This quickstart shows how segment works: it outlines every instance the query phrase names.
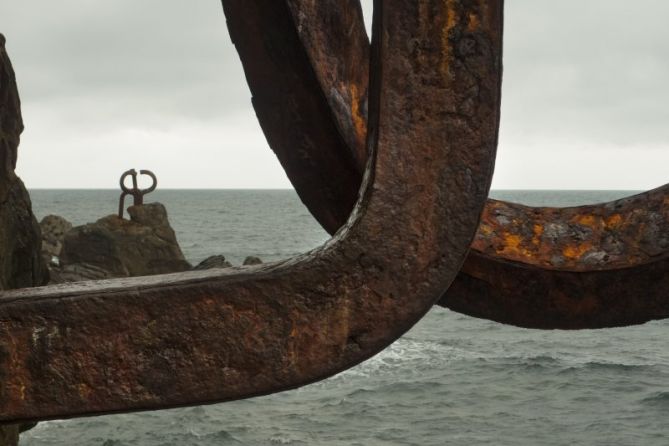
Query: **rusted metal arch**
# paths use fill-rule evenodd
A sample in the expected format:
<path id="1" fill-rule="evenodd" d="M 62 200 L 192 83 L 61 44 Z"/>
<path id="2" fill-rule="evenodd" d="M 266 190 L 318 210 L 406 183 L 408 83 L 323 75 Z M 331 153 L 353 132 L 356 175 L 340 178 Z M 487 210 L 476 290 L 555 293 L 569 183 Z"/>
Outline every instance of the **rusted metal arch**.
<path id="1" fill-rule="evenodd" d="M 468 314 L 510 324 L 536 328 L 560 328 L 565 329 L 598 328 L 631 325 L 669 317 L 669 184 L 657 189 L 623 199 L 597 205 L 563 208 L 537 208 L 489 200 L 470 254 L 461 272 L 440 303 L 458 311 L 465 309 Z"/>
<path id="2" fill-rule="evenodd" d="M 471 6 L 469 2 L 384 0 L 377 2 L 371 104 L 370 143 L 375 150 L 361 198 L 346 227 L 325 246 L 288 261 L 256 267 L 82 283 L 2 293 L 0 303 L 0 422 L 36 420 L 136 410 L 145 410 L 239 399 L 293 388 L 337 373 L 375 354 L 411 327 L 433 304 L 459 270 L 475 232 L 489 187 L 497 138 L 501 74 L 500 54 L 502 30 L 498 28 L 501 2 L 490 1 L 485 12 Z M 475 16 L 483 25 L 476 31 L 488 56 L 456 57 L 460 39 L 442 36 L 443 22 L 434 22 L 433 11 L 445 18 L 444 11 L 455 2 L 462 17 Z M 474 116 L 430 119 L 471 99 L 461 79 L 470 76 L 473 69 L 482 80 Z M 225 3 L 273 8 L 277 0 L 242 0 Z M 417 54 L 406 42 L 411 39 L 426 49 Z"/>
<path id="3" fill-rule="evenodd" d="M 482 223 L 463 269 L 439 304 L 462 313 L 524 327 L 541 328 L 596 328 L 636 324 L 669 316 L 666 255 L 669 251 L 663 231 L 648 229 L 660 226 L 666 231 L 669 189 L 665 187 L 634 198 L 601 205 L 562 209 L 530 207 L 493 200 L 488 200 Z M 283 22 L 257 14 L 248 14 L 252 24 L 231 30 L 247 72 L 247 78 L 254 94 L 254 105 L 272 148 L 282 163 L 302 200 L 325 229 L 333 234 L 345 220 L 341 216 L 347 215 L 346 203 L 353 200 L 355 187 L 328 188 L 343 178 L 360 180 L 364 165 L 364 147 L 359 129 L 365 129 L 367 41 L 359 0 L 313 2 L 304 0 L 282 0 L 289 15 Z M 445 26 L 444 32 L 463 37 L 457 52 L 475 52 L 479 43 L 468 35 L 478 24 L 474 21 L 458 20 Z M 294 87 L 301 90 L 301 96 L 311 97 L 311 103 L 293 102 L 290 114 L 281 114 L 283 106 L 282 94 L 287 99 Z M 282 45 L 292 45 L 293 49 L 263 44 L 261 29 L 288 36 Z M 344 175 L 338 164 L 320 161 L 337 156 L 348 167 Z M 228 18 L 243 15 L 244 11 L 227 8 Z M 286 130 L 303 134 L 303 139 L 292 139 Z M 468 113 L 472 107 L 466 103 L 464 108 L 449 113 Z M 314 101 L 319 104 L 319 114 L 309 107 Z M 278 57 L 279 51 L 291 54 L 292 58 Z M 318 132 L 309 123 L 314 121 L 321 125 Z M 454 11 L 444 11 L 446 19 L 454 16 Z M 346 194 L 332 200 L 331 193 Z M 646 241 L 643 248 L 639 243 L 642 234 Z M 407 44 L 422 50 L 410 39 Z M 636 262 L 634 258 L 646 258 L 645 262 Z M 615 224 L 607 224 L 606 214 Z M 486 8 L 485 1 L 475 7 Z M 655 253 L 648 257 L 643 251 Z M 476 86 L 470 83 L 474 95 Z"/>
<path id="4" fill-rule="evenodd" d="M 316 219 L 333 233 L 346 222 L 357 199 L 367 154 L 365 143 L 367 122 L 367 101 L 369 78 L 369 45 L 358 0 L 321 0 L 317 1 L 289 0 L 244 2 L 223 0 L 223 7 L 228 23 L 228 30 L 242 60 L 259 122 L 269 143 L 304 202 Z M 315 27 L 310 21 L 315 15 L 323 19 Z M 329 72 L 313 73 L 313 67 L 325 67 Z M 343 34 L 347 37 L 339 41 L 331 38 Z M 355 147 L 355 154 L 341 147 Z M 358 58 L 365 63 L 352 65 Z M 362 33 L 354 27 L 362 25 Z M 352 27 L 351 34 L 344 31 Z M 358 122 L 348 122 L 356 117 Z"/>

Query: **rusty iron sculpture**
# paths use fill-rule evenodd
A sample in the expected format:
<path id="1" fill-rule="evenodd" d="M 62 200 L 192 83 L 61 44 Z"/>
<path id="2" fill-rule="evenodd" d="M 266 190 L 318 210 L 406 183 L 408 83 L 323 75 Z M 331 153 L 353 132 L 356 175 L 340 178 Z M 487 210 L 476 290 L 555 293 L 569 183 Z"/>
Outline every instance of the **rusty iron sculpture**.
<path id="1" fill-rule="evenodd" d="M 438 304 L 465 314 L 525 327 L 552 329 L 598 328 L 636 324 L 669 316 L 667 261 L 669 250 L 666 235 L 669 224 L 669 186 L 633 198 L 600 205 L 561 209 L 535 208 L 493 200 L 489 200 L 478 232 L 462 271 Z M 355 199 L 365 166 L 365 144 L 368 63 L 368 43 L 359 0 L 325 0 L 317 2 L 302 0 L 283 0 L 289 16 L 285 22 L 253 11 L 254 5 L 224 1 L 226 15 L 254 97 L 253 103 L 267 139 L 305 205 L 328 232 L 334 233 L 343 225 Z M 457 48 L 458 55 L 479 50 L 479 42 L 466 36 Z M 467 115 L 473 111 L 474 102 L 464 104 L 463 108 L 443 111 L 442 116 Z M 449 32 L 467 33 L 467 27 L 476 26 L 474 22 L 451 27 Z M 267 45 L 267 36 L 282 36 L 281 45 Z M 462 79 L 470 87 L 472 96 L 482 94 L 470 79 Z M 408 40 L 416 52 L 425 51 L 415 42 Z M 641 289 L 622 285 L 626 283 L 643 284 Z"/>
<path id="2" fill-rule="evenodd" d="M 492 177 L 499 121 L 503 0 L 427 0 L 416 2 L 385 0 L 375 2 L 374 38 L 371 51 L 368 138 L 371 155 L 359 199 L 346 225 L 326 245 L 287 261 L 255 267 L 92 282 L 6 292 L 0 296 L 0 422 L 45 419 L 162 408 L 239 399 L 294 388 L 332 375 L 375 355 L 416 323 L 432 306 L 455 277 L 473 240 Z M 293 19 L 283 0 L 224 0 L 224 8 L 249 8 L 244 20 L 258 15 L 286 23 Z M 288 37 L 269 34 L 267 44 L 282 46 Z M 290 111 L 295 102 L 283 105 Z"/>
<path id="3" fill-rule="evenodd" d="M 581 329 L 632 325 L 669 317 L 669 185 L 637 195 L 603 204 L 565 208 L 538 208 L 492 200 L 488 202 L 472 249 L 458 277 L 439 303 L 454 310 L 504 323 L 535 328 Z"/>
<path id="4" fill-rule="evenodd" d="M 123 218 L 125 206 L 124 204 L 126 195 L 131 195 L 133 198 L 133 205 L 136 206 L 144 204 L 144 196 L 149 193 L 153 192 L 157 186 L 157 179 L 154 173 L 148 170 L 140 170 L 139 174 L 148 176 L 152 179 L 152 183 L 150 187 L 143 189 L 139 189 L 137 179 L 137 171 L 134 169 L 130 169 L 122 174 L 120 178 L 120 187 L 122 191 L 119 200 L 119 209 L 118 214 L 119 218 Z M 128 188 L 125 184 L 125 180 L 128 176 L 132 176 L 132 189 Z"/>

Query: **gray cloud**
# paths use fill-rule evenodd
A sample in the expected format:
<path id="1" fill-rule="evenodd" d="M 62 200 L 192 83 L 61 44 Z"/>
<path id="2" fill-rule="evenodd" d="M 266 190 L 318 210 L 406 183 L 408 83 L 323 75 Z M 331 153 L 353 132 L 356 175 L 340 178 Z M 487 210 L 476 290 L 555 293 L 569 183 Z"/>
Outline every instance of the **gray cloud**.
<path id="1" fill-rule="evenodd" d="M 219 0 L 200 1 L 117 0 L 113 2 L 24 0 L 0 3 L 0 32 L 4 33 L 19 79 L 27 129 L 21 147 L 19 171 L 30 187 L 114 187 L 118 173 L 130 167 L 148 167 L 158 171 L 165 187 L 286 187 L 290 186 L 257 126 L 239 60 L 228 36 Z M 663 166 L 669 162 L 668 90 L 665 79 L 669 79 L 669 30 L 664 23 L 669 13 L 669 2 L 658 0 L 563 0 L 506 0 L 505 69 L 502 123 L 495 186 L 505 188 L 645 188 L 667 181 Z M 366 16 L 371 17 L 371 0 L 362 0 Z M 50 174 L 58 165 L 58 175 Z"/>

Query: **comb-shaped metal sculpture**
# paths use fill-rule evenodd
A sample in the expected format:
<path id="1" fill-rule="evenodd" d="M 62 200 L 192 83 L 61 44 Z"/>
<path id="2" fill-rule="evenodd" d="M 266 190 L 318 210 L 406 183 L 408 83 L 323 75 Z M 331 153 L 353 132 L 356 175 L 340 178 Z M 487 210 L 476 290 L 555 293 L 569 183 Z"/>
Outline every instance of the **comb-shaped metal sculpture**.
<path id="1" fill-rule="evenodd" d="M 669 316 L 669 262 L 669 185 L 631 198 L 599 205 L 570 208 L 535 208 L 489 199 L 478 233 L 462 270 L 439 304 L 465 314 L 525 327 L 552 329 L 598 328 L 636 324 Z M 368 43 L 359 0 L 326 0 L 315 2 L 304 0 L 279 0 L 290 14 L 287 21 L 276 21 L 273 17 L 253 12 L 250 4 L 224 1 L 226 15 L 254 97 L 253 103 L 268 140 L 302 200 L 322 226 L 332 234 L 343 224 L 355 200 L 365 166 L 365 144 L 368 62 Z M 470 30 L 477 23 L 462 21 L 446 24 L 443 32 L 462 36 L 455 54 L 464 55 L 480 51 L 480 44 Z M 457 109 L 444 110 L 440 117 L 469 116 L 477 104 L 473 99 Z M 484 93 L 472 79 L 478 75 L 474 66 L 468 75 L 460 80 L 474 98 Z M 267 36 L 284 35 L 281 45 L 266 44 Z M 406 43 L 419 52 L 425 50 L 409 38 Z M 487 8 L 487 2 L 470 2 L 480 8 Z"/>
<path id="2" fill-rule="evenodd" d="M 65 285 L 2 293 L 0 300 L 0 422 L 36 420 L 217 402 L 255 396 L 297 387 L 332 375 L 374 355 L 406 331 L 427 312 L 456 275 L 474 235 L 490 184 L 497 139 L 501 79 L 502 1 L 433 0 L 417 2 L 386 0 L 375 3 L 375 38 L 372 47 L 369 135 L 371 156 L 360 198 L 346 226 L 322 247 L 288 261 L 246 269 L 186 273 Z M 290 20 L 284 3 L 273 0 L 224 1 L 226 6 L 256 5 L 253 14 L 269 14 L 276 20 Z M 466 38 L 452 30 L 465 25 L 478 44 L 472 51 Z M 466 108 L 470 114 L 450 113 Z"/>
<path id="3" fill-rule="evenodd" d="M 123 218 L 125 206 L 125 197 L 130 194 L 133 198 L 133 205 L 136 206 L 143 205 L 144 201 L 144 196 L 154 191 L 157 186 L 157 179 L 154 173 L 149 170 L 140 170 L 139 174 L 149 176 L 153 183 L 147 188 L 141 190 L 138 186 L 137 178 L 138 172 L 134 169 L 130 169 L 122 174 L 119 182 L 122 192 L 119 199 L 119 207 L 118 214 L 119 218 Z M 125 179 L 129 176 L 132 178 L 132 188 L 128 188 L 125 183 Z"/>

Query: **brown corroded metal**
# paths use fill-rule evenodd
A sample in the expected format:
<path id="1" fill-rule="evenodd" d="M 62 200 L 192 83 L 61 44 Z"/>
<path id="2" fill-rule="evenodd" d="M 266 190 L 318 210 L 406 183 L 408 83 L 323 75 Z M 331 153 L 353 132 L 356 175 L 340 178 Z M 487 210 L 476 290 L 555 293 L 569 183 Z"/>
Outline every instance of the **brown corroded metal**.
<path id="1" fill-rule="evenodd" d="M 634 198 L 601 205 L 562 209 L 550 208 L 534 208 L 493 200 L 488 201 L 480 229 L 461 273 L 439 303 L 444 306 L 463 313 L 526 327 L 545 328 L 593 328 L 634 324 L 668 316 L 665 280 L 657 281 L 658 272 L 667 271 L 663 257 L 669 252 L 664 233 L 657 227 L 665 225 L 669 190 L 663 188 Z M 318 47 L 309 38 L 295 39 L 294 44 L 303 46 L 319 85 L 311 93 L 337 98 L 349 95 L 346 102 L 330 100 L 330 110 L 319 117 L 320 121 L 357 122 L 358 126 L 335 126 L 343 137 L 328 137 L 339 144 L 294 145 L 293 150 L 311 154 L 334 149 L 345 159 L 364 150 L 354 130 L 358 127 L 363 128 L 365 96 L 364 76 L 367 72 L 364 46 L 366 35 L 360 13 L 349 16 L 350 26 L 328 27 L 331 11 L 317 8 L 308 0 L 286 0 L 294 22 L 285 24 L 268 21 L 261 24 L 265 29 L 281 26 L 300 36 L 320 35 Z M 323 220 L 321 207 L 329 206 L 318 194 L 323 188 L 310 183 L 309 195 L 304 193 L 301 180 L 305 173 L 302 169 L 288 170 L 288 175 L 302 199 L 327 231 L 334 233 L 344 221 Z M 245 45 L 239 51 L 243 62 L 271 71 L 273 67 L 265 62 L 274 58 L 275 47 L 263 46 L 262 51 L 250 53 Z M 468 38 L 469 30 L 479 25 L 474 21 L 455 23 L 447 32 L 464 36 L 460 51 L 476 51 L 477 40 Z M 317 180 L 324 184 L 341 175 L 335 163 L 320 166 Z M 644 284 L 643 290 L 603 278 L 608 275 L 629 279 L 629 283 Z M 241 28 L 245 40 L 259 39 L 260 35 Z M 257 114 L 271 119 L 272 115 L 263 112 L 263 103 L 256 103 Z M 358 155 L 356 167 L 361 176 L 365 164 Z M 359 9 L 359 1 L 352 1 L 347 5 L 353 12 Z M 619 206 L 618 213 L 611 213 L 608 221 L 603 215 Z M 281 161 L 290 164 L 281 151 L 276 151 Z M 292 132 L 303 123 L 298 119 L 292 124 Z M 352 196 L 334 201 L 345 205 Z M 347 215 L 347 209 L 342 208 L 336 215 Z M 350 188 L 340 188 L 339 192 L 350 193 Z M 603 286 L 600 280 L 617 286 Z M 423 50 L 410 40 L 416 51 Z M 232 10 L 228 15 L 242 12 Z"/>
<path id="2" fill-rule="evenodd" d="M 472 2 L 448 0 L 421 1 L 385 0 L 376 3 L 369 135 L 373 156 L 360 199 L 346 226 L 327 245 L 288 261 L 243 269 L 192 272 L 169 275 L 74 284 L 3 293 L 0 301 L 0 421 L 31 420 L 197 404 L 244 398 L 296 387 L 335 374 L 379 352 L 421 318 L 457 274 L 476 229 L 489 186 L 496 145 L 499 116 L 501 65 L 501 1 Z M 462 35 L 444 33 L 444 28 L 465 21 L 482 23 L 474 32 L 480 46 L 477 52 L 461 53 Z M 272 8 L 276 0 L 238 0 Z M 472 114 L 449 114 L 466 106 Z M 472 85 L 462 80 L 471 80 L 481 94 L 472 96 Z"/>
<path id="3" fill-rule="evenodd" d="M 566 208 L 536 208 L 498 201 L 488 201 L 472 250 L 459 276 L 442 300 L 443 304 L 455 310 L 505 323 L 537 328 L 596 328 L 629 325 L 669 317 L 669 189 L 669 185 L 631 197 L 603 204 Z"/>
<path id="4" fill-rule="evenodd" d="M 157 179 L 154 173 L 148 170 L 140 170 L 139 174 L 148 176 L 152 179 L 152 183 L 150 187 L 143 189 L 138 188 L 137 175 L 137 171 L 134 169 L 130 169 L 122 174 L 120 178 L 120 187 L 122 191 L 119 200 L 119 209 L 118 214 L 119 218 L 123 218 L 125 197 L 130 194 L 133 198 L 133 205 L 138 206 L 143 204 L 145 195 L 155 190 L 157 186 Z M 128 188 L 125 184 L 125 180 L 128 176 L 132 176 L 132 188 Z"/>
<path id="5" fill-rule="evenodd" d="M 279 1 L 241 1 L 223 0 L 223 6 L 228 22 L 229 33 L 240 55 L 253 97 L 252 101 L 265 136 L 310 212 L 326 227 L 332 230 L 340 227 L 347 219 L 357 199 L 362 172 L 359 167 L 365 163 L 366 114 L 369 58 L 369 43 L 365 32 L 360 5 L 357 0 Z M 350 28 L 350 38 L 335 41 L 330 37 Z M 321 18 L 317 26 L 300 22 L 316 15 Z M 364 60 L 364 65 L 353 66 L 352 59 Z M 314 71 L 314 67 L 327 67 L 327 71 Z M 356 147 L 355 152 L 339 148 Z M 336 170 L 337 176 L 329 175 Z M 338 57 L 345 54 L 351 58 Z"/>

